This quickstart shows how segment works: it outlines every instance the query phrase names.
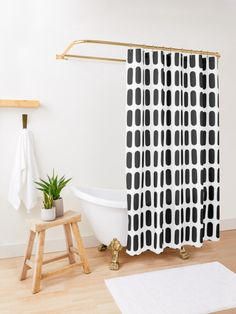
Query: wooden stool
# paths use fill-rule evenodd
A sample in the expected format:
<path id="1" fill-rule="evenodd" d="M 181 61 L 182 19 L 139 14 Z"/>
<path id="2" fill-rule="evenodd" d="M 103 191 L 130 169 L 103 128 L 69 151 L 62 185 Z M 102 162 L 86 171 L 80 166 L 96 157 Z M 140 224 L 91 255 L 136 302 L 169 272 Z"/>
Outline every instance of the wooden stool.
<path id="1" fill-rule="evenodd" d="M 20 280 L 26 279 L 27 275 L 27 271 L 30 269 L 34 269 L 33 276 L 32 293 L 36 293 L 40 291 L 40 280 L 56 274 L 60 274 L 64 271 L 73 268 L 77 266 L 82 266 L 85 274 L 91 273 L 83 244 L 80 234 L 79 228 L 77 223 L 81 220 L 81 215 L 73 211 L 66 211 L 64 216 L 57 219 L 53 221 L 46 222 L 39 220 L 34 219 L 29 221 L 30 225 L 30 233 L 28 243 L 20 276 Z M 66 253 L 49 259 L 43 260 L 43 256 L 45 236 L 45 231 L 48 229 L 59 225 L 63 225 L 64 229 L 67 249 Z M 59 260 L 63 259 L 68 257 L 69 264 L 64 267 L 54 271 L 49 272 L 42 274 L 42 265 Z M 37 234 L 38 238 L 38 242 L 36 254 L 35 259 L 35 263 L 32 263 L 31 258 L 33 246 L 36 234 Z M 76 241 L 77 249 L 73 245 L 72 235 L 71 232 L 71 227 L 73 232 L 75 241 Z M 81 262 L 76 262 L 74 253 L 79 255 Z"/>

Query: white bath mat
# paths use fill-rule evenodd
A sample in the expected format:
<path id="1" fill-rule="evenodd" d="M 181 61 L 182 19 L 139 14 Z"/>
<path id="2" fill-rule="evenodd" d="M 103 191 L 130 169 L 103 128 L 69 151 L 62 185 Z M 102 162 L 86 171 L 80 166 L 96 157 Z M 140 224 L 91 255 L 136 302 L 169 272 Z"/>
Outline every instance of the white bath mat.
<path id="1" fill-rule="evenodd" d="M 217 262 L 208 263 L 151 272 L 105 280 L 106 284 L 120 309 L 123 314 L 204 314 L 231 308 L 236 308 L 236 274 Z"/>

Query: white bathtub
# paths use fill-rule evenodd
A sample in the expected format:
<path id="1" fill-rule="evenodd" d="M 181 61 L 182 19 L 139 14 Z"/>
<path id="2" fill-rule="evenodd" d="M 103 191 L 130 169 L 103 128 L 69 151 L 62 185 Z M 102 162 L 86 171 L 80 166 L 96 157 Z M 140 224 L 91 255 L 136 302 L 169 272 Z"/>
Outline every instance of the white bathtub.
<path id="1" fill-rule="evenodd" d="M 75 195 L 79 200 L 79 209 L 85 214 L 89 221 L 92 227 L 94 233 L 99 242 L 108 246 L 115 237 L 119 240 L 122 246 L 126 246 L 127 241 L 128 218 L 127 211 L 126 190 L 107 189 L 95 188 L 75 187 L 71 187 Z"/>

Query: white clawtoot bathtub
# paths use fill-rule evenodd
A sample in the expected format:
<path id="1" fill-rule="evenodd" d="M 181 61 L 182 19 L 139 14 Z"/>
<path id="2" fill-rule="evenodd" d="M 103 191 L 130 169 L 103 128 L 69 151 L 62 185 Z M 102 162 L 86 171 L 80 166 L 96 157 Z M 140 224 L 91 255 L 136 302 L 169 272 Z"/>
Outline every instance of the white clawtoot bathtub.
<path id="1" fill-rule="evenodd" d="M 128 218 L 127 210 L 126 191 L 124 190 L 109 189 L 95 188 L 75 187 L 71 187 L 75 195 L 79 200 L 79 208 L 85 214 L 89 221 L 92 227 L 94 233 L 99 242 L 104 245 L 108 246 L 114 238 L 118 239 L 122 246 L 126 246 L 127 242 Z"/>

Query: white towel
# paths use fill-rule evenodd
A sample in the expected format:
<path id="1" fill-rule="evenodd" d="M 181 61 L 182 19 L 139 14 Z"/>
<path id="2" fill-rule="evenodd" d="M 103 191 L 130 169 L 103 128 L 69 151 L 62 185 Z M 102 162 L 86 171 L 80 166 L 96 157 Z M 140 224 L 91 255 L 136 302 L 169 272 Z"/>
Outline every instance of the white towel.
<path id="1" fill-rule="evenodd" d="M 34 151 L 33 138 L 31 132 L 27 129 L 22 129 L 20 135 L 18 143 L 17 148 L 16 156 L 9 187 L 8 200 L 15 209 L 18 210 L 21 204 L 21 200 L 23 202 L 28 212 L 36 205 L 37 199 L 37 191 L 34 183 L 38 178 L 38 169 Z"/>

